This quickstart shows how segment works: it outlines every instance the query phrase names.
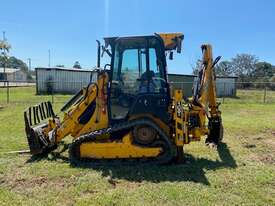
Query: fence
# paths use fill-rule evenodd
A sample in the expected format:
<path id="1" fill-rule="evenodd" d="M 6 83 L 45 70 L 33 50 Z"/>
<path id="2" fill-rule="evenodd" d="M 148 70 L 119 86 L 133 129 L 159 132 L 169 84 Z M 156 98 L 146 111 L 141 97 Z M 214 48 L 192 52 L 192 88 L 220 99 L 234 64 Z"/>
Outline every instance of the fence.
<path id="1" fill-rule="evenodd" d="M 57 105 L 61 105 L 65 103 L 73 94 L 64 94 L 69 92 L 68 91 L 56 90 L 54 86 L 56 82 L 52 82 L 44 93 L 43 95 L 37 95 L 37 86 L 35 82 L 28 82 L 0 81 L 0 105 L 9 104 L 25 104 L 29 105 L 38 103 L 42 101 L 50 101 Z M 217 91 L 218 101 L 225 103 L 275 103 L 275 84 L 266 82 L 257 83 L 251 82 L 244 83 L 234 83 L 233 85 L 228 83 L 217 83 L 216 87 Z M 193 88 L 196 89 L 193 82 L 170 82 L 172 89 L 183 89 L 185 96 L 189 97 L 192 96 L 192 92 Z M 66 89 L 70 85 L 74 85 L 74 88 L 81 88 L 87 85 L 82 82 L 77 83 L 75 82 L 66 82 L 68 83 L 63 83 Z M 71 92 L 74 93 L 75 91 Z"/>

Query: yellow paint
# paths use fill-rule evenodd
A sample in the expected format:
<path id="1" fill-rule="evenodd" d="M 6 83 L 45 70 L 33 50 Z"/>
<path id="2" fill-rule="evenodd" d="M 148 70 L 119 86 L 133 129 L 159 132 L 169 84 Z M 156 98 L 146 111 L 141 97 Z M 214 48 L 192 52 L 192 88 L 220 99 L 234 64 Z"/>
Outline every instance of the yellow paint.
<path id="1" fill-rule="evenodd" d="M 218 106 L 216 100 L 216 85 L 214 69 L 212 68 L 213 64 L 212 46 L 208 44 L 205 44 L 201 46 L 203 56 L 202 60 L 203 60 L 204 71 L 204 75 L 202 81 L 202 87 L 201 96 L 199 100 L 199 101 L 204 108 L 205 112 L 209 108 L 211 116 L 220 116 L 220 111 L 218 110 Z"/>
<path id="2" fill-rule="evenodd" d="M 70 134 L 71 136 L 76 138 L 83 134 L 99 129 L 106 128 L 108 125 L 108 119 L 106 95 L 107 94 L 106 89 L 108 82 L 108 77 L 107 72 L 98 76 L 97 86 L 93 85 L 93 84 L 83 90 L 83 94 L 87 94 L 85 98 L 78 104 L 72 107 L 65 115 L 60 127 L 58 127 L 57 132 L 57 136 L 56 141 L 59 142 L 66 136 Z M 96 101 L 96 106 L 95 111 L 90 120 L 85 125 L 79 124 L 79 117 L 83 114 L 86 109 L 88 105 L 90 105 L 94 101 Z"/>
<path id="3" fill-rule="evenodd" d="M 122 158 L 134 158 L 151 157 L 155 157 L 159 155 L 161 153 L 162 149 L 157 147 L 156 148 L 152 148 L 139 146 L 132 144 L 132 137 L 131 133 L 129 133 L 123 137 L 122 141 L 112 142 L 97 142 L 85 143 L 80 146 L 80 156 L 83 158 L 109 159 Z"/>
<path id="4" fill-rule="evenodd" d="M 175 132 L 174 136 L 175 138 L 174 140 L 177 146 L 183 146 L 185 142 L 186 136 L 186 127 L 185 118 L 184 120 L 185 115 L 182 104 L 183 94 L 182 90 L 175 90 L 174 93 L 174 109 L 173 116 L 175 123 L 174 128 L 175 126 Z"/>
<path id="5" fill-rule="evenodd" d="M 178 32 L 179 33 L 158 33 L 158 34 L 162 39 L 164 43 L 165 49 L 170 50 L 174 50 L 178 48 L 180 45 L 181 47 L 181 43 L 183 39 L 183 34 Z M 177 40 L 178 38 L 179 42 Z"/>

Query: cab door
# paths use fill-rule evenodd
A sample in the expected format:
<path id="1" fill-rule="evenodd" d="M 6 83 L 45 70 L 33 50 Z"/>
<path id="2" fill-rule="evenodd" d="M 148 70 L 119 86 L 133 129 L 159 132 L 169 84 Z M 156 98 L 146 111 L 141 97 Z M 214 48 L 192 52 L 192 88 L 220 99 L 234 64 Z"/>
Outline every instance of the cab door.
<path id="1" fill-rule="evenodd" d="M 119 42 L 113 51 L 113 57 L 111 73 L 110 98 L 110 120 L 121 120 L 126 118 L 133 111 L 133 107 L 137 104 L 137 100 L 142 96 L 151 96 L 147 98 L 153 101 L 154 96 L 169 97 L 168 92 L 168 87 L 165 70 L 165 62 L 161 58 L 164 53 L 159 47 L 160 46 L 158 42 L 149 40 L 145 38 L 131 39 L 127 38 L 127 40 Z M 150 113 L 151 109 L 146 111 Z M 167 107 L 166 103 L 164 107 Z"/>

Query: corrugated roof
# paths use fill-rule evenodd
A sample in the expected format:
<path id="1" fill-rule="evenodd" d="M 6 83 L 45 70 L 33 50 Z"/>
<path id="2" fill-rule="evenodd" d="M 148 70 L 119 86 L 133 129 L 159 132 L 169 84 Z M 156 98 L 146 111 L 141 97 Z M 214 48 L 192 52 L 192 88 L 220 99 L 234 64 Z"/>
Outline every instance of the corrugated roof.
<path id="1" fill-rule="evenodd" d="M 4 73 L 4 69 L 5 71 L 5 73 L 16 73 L 14 72 L 21 70 L 19 69 L 11 68 L 7 68 L 3 69 L 5 68 L 0 68 L 0 73 Z"/>
<path id="2" fill-rule="evenodd" d="M 170 75 L 177 76 L 192 77 L 197 77 L 197 75 L 183 74 L 177 74 L 171 73 L 173 74 L 169 73 L 167 74 Z M 239 78 L 236 76 L 215 76 L 218 78 Z"/>
<path id="3" fill-rule="evenodd" d="M 178 76 L 191 77 L 196 77 L 196 75 L 186 74 L 178 74 L 172 73 L 168 73 L 168 75 Z"/>
<path id="4" fill-rule="evenodd" d="M 71 68 L 55 67 L 38 67 L 34 69 L 45 70 L 62 70 L 67 71 L 82 72 L 91 72 L 95 69 L 89 69 L 91 70 L 87 69 L 79 69 Z"/>

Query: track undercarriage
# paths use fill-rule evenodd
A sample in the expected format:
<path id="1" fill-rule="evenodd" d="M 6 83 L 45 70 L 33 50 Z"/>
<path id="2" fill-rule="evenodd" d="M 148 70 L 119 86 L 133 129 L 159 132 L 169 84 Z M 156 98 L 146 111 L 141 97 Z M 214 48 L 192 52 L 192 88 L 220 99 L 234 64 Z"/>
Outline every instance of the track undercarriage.
<path id="1" fill-rule="evenodd" d="M 141 118 L 139 119 L 133 120 L 114 125 L 110 127 L 93 131 L 82 135 L 74 139 L 69 148 L 69 156 L 72 163 L 75 164 L 86 162 L 100 163 L 107 160 L 124 160 L 124 162 L 132 163 L 137 161 L 141 163 L 153 163 L 162 164 L 169 163 L 177 154 L 176 148 L 169 136 L 155 123 L 150 118 Z M 45 135 L 43 131 L 49 125 L 43 123 L 32 127 L 31 123 L 34 118 L 36 123 L 41 120 L 43 120 L 43 113 L 35 109 L 47 104 L 48 108 L 52 108 L 50 102 L 45 102 L 31 110 L 33 114 L 29 114 L 30 109 L 24 113 L 25 117 L 26 131 L 31 152 L 33 155 L 45 153 L 55 149 L 58 144 L 52 144 L 49 139 Z M 149 128 L 156 134 L 155 138 L 150 137 L 151 139 L 146 142 L 141 142 L 136 135 L 135 137 L 134 132 L 135 128 Z M 55 117 L 53 112 L 51 109 L 47 115 Z M 29 118 L 33 115 L 32 119 Z"/>
<path id="2" fill-rule="evenodd" d="M 139 160 L 143 163 L 154 162 L 160 164 L 168 163 L 174 158 L 175 154 L 175 148 L 172 143 L 168 136 L 157 125 L 149 119 L 139 119 L 116 125 L 110 128 L 100 130 L 89 133 L 79 137 L 73 141 L 69 148 L 70 159 L 75 163 L 79 162 L 88 161 L 98 162 L 104 159 L 118 159 Z M 131 130 L 138 125 L 146 125 L 157 131 L 158 137 L 153 141 L 145 145 L 141 145 L 135 141 Z M 112 137 L 110 142 L 109 138 L 105 143 L 100 137 L 114 134 L 116 135 L 120 132 L 124 132 L 129 130 L 122 138 Z"/>

